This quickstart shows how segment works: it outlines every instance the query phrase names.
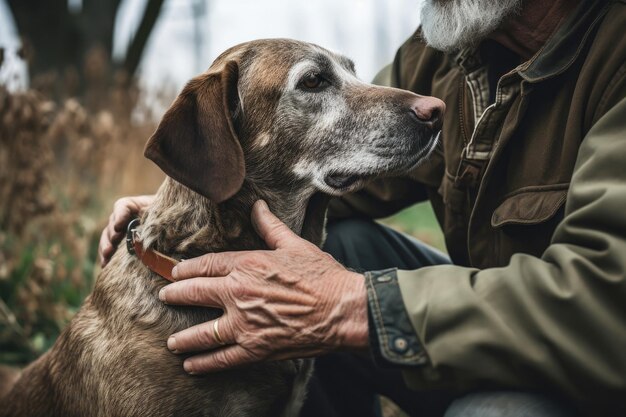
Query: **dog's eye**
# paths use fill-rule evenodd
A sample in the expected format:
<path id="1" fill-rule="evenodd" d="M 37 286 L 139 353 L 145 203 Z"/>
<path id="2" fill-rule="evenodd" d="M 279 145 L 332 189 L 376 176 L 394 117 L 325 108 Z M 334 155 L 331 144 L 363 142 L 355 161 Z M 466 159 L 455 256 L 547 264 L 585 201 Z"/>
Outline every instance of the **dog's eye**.
<path id="1" fill-rule="evenodd" d="M 301 80 L 300 84 L 304 89 L 313 90 L 318 89 L 322 87 L 327 83 L 325 79 L 320 76 L 320 74 L 314 73 L 309 73 Z"/>

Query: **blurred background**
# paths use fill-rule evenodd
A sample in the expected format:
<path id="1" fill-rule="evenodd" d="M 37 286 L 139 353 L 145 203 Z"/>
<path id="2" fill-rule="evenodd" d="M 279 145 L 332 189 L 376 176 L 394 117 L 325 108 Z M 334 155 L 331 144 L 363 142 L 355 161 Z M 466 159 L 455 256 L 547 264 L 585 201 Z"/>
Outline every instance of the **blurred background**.
<path id="1" fill-rule="evenodd" d="M 91 55 L 98 53 L 110 60 L 108 69 L 124 69 L 130 75 L 138 78 L 142 86 L 152 90 L 166 84 L 177 90 L 194 75 L 206 69 L 215 57 L 230 46 L 253 39 L 286 37 L 309 41 L 348 55 L 357 63 L 357 71 L 362 79 L 371 79 L 382 66 L 392 60 L 396 49 L 418 27 L 420 0 L 357 0 L 345 1 L 321 0 L 314 2 L 286 0 L 103 0 L 0 0 L 0 43 L 5 49 L 5 65 L 2 81 L 8 81 L 10 72 L 19 76 L 9 84 L 23 88 L 29 85 L 28 79 L 52 70 L 65 74 L 69 67 L 74 71 L 84 67 Z M 23 44 L 28 54 L 29 67 L 15 60 L 15 53 Z"/>
<path id="2" fill-rule="evenodd" d="M 291 0 L 0 0 L 0 363 L 25 365 L 47 349 L 90 291 L 98 270 L 96 257 L 99 236 L 116 198 L 125 195 L 154 192 L 163 179 L 162 173 L 142 157 L 143 146 L 161 116 L 185 81 L 208 67 L 214 58 L 231 45 L 258 38 L 284 37 L 313 42 L 353 58 L 360 78 L 370 81 L 380 68 L 392 60 L 396 50 L 419 25 L 420 0 L 320 0 L 314 1 Z M 421 204 L 383 221 L 443 250 L 442 237 L 429 205 Z"/>

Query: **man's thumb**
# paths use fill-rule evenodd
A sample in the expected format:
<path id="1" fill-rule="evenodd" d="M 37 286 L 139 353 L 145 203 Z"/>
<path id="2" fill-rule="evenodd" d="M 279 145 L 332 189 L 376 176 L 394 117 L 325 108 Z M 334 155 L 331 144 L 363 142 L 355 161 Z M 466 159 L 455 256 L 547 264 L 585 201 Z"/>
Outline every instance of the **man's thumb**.
<path id="1" fill-rule="evenodd" d="M 259 236 L 264 240 L 270 249 L 276 249 L 287 245 L 294 242 L 294 238 L 298 238 L 296 234 L 284 223 L 271 212 L 266 202 L 262 200 L 257 200 L 253 206 L 251 215 L 252 223 Z"/>

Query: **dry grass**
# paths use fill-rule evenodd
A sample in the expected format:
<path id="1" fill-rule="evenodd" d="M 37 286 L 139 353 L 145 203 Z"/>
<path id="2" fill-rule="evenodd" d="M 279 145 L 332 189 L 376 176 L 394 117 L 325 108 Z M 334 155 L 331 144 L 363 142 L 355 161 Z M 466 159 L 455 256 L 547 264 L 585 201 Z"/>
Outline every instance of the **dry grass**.
<path id="1" fill-rule="evenodd" d="M 122 87 L 121 83 L 100 96 L 99 110 L 88 110 L 75 99 L 69 98 L 54 102 L 44 93 L 32 91 L 12 95 L 0 86 L 0 362 L 22 364 L 31 361 L 48 348 L 90 290 L 94 276 L 98 237 L 114 200 L 119 195 L 153 192 L 162 180 L 162 173 L 142 157 L 144 143 L 155 127 L 150 109 L 137 109 L 137 90 Z M 138 118 L 149 122 L 133 123 L 130 116 L 132 111 Z"/>

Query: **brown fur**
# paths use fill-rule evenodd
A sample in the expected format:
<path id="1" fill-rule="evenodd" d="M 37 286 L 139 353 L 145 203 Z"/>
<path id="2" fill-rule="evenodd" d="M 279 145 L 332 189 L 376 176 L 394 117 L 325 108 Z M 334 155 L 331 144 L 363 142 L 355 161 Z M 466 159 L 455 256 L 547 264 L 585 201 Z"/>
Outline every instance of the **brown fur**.
<path id="1" fill-rule="evenodd" d="M 12 387 L 19 378 L 21 373 L 19 369 L 14 368 L 2 365 L 0 365 L 0 399 L 7 393 L 10 391 Z"/>
<path id="2" fill-rule="evenodd" d="M 340 155 L 356 176 L 405 171 L 416 162 L 406 154 L 432 145 L 431 132 L 410 114 L 417 96 L 410 93 L 364 85 L 353 80 L 351 62 L 311 44 L 282 40 L 250 42 L 232 49 L 218 58 L 208 72 L 191 81 L 167 112 L 145 151 L 170 177 L 164 182 L 142 220 L 141 234 L 144 244 L 174 257 L 189 258 L 209 252 L 266 248 L 253 229 L 249 218 L 252 205 L 259 198 L 265 199 L 274 213 L 305 238 L 321 246 L 325 213 L 329 197 L 319 192 L 324 190 L 337 194 L 357 188 L 359 183 L 346 189 L 318 188 L 306 169 L 295 169 L 299 160 L 301 168 Z M 49 352 L 25 369 L 11 391 L 0 402 L 0 416 L 264 416 L 297 415 L 310 362 L 298 360 L 265 363 L 241 369 L 201 376 L 189 376 L 182 370 L 183 357 L 169 353 L 165 344 L 169 335 L 222 314 L 218 309 L 166 306 L 157 299 L 158 290 L 167 284 L 122 248 L 99 275 L 93 292 Z M 320 60 L 320 71 L 336 72 L 336 85 L 322 97 L 287 86 L 291 69 L 303 60 Z M 346 145 L 353 138 L 363 141 L 363 147 L 373 154 L 360 166 L 355 155 L 364 150 Z M 365 141 L 363 136 L 383 122 L 388 132 Z M 340 112 L 333 107 L 335 102 L 343 103 Z M 381 121 L 371 121 L 372 115 L 380 115 Z"/>

